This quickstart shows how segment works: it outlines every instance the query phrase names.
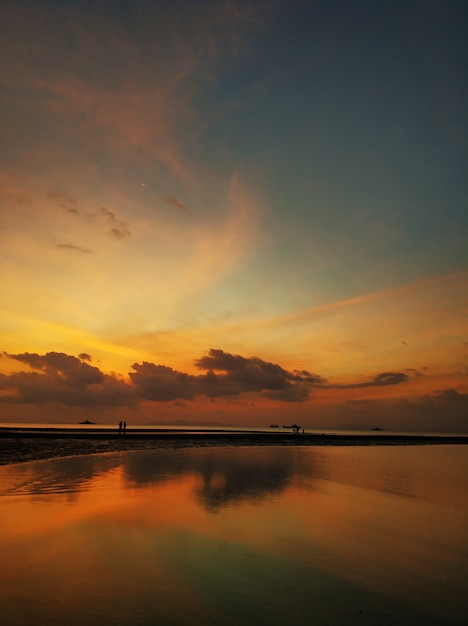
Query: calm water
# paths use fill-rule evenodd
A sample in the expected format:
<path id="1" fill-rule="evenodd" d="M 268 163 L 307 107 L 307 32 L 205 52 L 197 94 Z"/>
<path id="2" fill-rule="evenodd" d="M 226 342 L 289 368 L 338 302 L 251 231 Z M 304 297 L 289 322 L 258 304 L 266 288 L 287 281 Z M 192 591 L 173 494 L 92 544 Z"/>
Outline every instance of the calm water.
<path id="1" fill-rule="evenodd" d="M 0 608 L 3 624 L 15 625 L 127 625 L 162 624 L 199 625 L 268 624 L 293 626 L 307 624 L 365 624 L 370 625 L 403 624 L 445 625 L 466 623 L 468 612 L 468 446 L 424 446 L 293 448 L 218 448 L 170 451 L 150 451 L 66 458 L 0 467 Z"/>

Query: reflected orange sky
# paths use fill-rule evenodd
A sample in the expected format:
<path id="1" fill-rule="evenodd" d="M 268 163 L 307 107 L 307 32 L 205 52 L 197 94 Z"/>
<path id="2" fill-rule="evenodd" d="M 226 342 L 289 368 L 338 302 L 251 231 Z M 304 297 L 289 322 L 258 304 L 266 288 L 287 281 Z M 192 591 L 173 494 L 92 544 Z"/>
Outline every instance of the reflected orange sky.
<path id="1" fill-rule="evenodd" d="M 309 576 L 313 571 L 317 586 L 324 577 L 359 590 L 358 595 L 368 594 L 369 611 L 377 610 L 376 598 L 392 607 L 402 603 L 408 611 L 422 611 L 428 619 L 446 614 L 449 623 L 463 612 L 462 588 L 466 567 L 467 462 L 464 446 L 368 448 L 212 450 L 170 452 L 160 456 L 143 452 L 48 461 L 0 468 L 2 484 L 0 526 L 2 603 L 19 596 L 43 607 L 58 601 L 58 611 L 75 610 L 79 616 L 80 597 L 109 618 L 115 608 L 142 602 L 142 610 L 154 611 L 152 594 L 167 611 L 182 610 L 208 616 L 214 609 L 198 588 L 206 576 L 216 576 L 221 587 L 251 563 L 271 563 L 261 576 L 276 580 L 281 569 L 299 572 L 289 582 L 282 577 L 282 592 L 288 595 L 289 585 L 313 584 Z"/>
<path id="2" fill-rule="evenodd" d="M 214 619 L 220 609 L 213 594 L 223 594 L 224 585 L 238 585 L 240 605 L 245 601 L 246 582 L 256 570 L 256 597 L 250 609 L 255 612 L 264 592 L 284 594 L 303 612 L 316 593 L 325 593 L 320 604 L 316 598 L 313 607 L 319 620 L 329 609 L 326 598 L 337 584 L 348 616 L 365 603 L 367 614 L 376 618 L 384 606 L 386 611 L 404 610 L 408 617 L 419 611 L 428 620 L 443 618 L 454 624 L 463 612 L 463 582 L 467 567 L 466 556 L 459 548 L 467 543 L 466 452 L 463 446 L 400 446 L 376 450 L 368 448 L 288 449 L 226 449 L 94 456 L 0 467 L 1 493 L 0 541 L 3 564 L 0 595 L 8 613 L 12 598 L 28 598 L 25 605 L 45 616 L 52 606 L 58 616 L 71 611 L 82 620 L 89 606 L 94 619 L 110 624 L 117 614 L 124 624 L 138 613 L 178 616 L 186 623 L 202 623 L 198 619 Z M 345 623 L 346 616 L 337 614 L 335 623 Z M 306 595 L 301 602 L 294 589 Z"/>

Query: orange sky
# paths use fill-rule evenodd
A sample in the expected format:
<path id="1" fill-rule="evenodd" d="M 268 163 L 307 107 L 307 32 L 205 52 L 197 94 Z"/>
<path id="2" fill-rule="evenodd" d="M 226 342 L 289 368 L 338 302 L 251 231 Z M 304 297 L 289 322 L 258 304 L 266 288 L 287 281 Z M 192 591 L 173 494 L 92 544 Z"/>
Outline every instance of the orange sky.
<path id="1" fill-rule="evenodd" d="M 7 59 L 0 75 L 5 132 L 0 157 L 0 292 L 0 421 L 117 421 L 125 414 L 129 423 L 182 421 L 259 425 L 296 421 L 310 428 L 371 427 L 417 430 L 468 430 L 466 192 L 463 162 L 463 34 L 457 9 L 427 7 L 415 16 L 411 7 L 376 14 L 370 5 L 337 18 L 331 9 L 279 3 L 267 10 L 262 2 L 192 5 L 181 1 L 166 9 L 137 1 L 104 10 L 102 4 L 77 2 L 59 9 L 50 1 L 31 4 L 27 11 L 8 1 L 0 32 Z"/>

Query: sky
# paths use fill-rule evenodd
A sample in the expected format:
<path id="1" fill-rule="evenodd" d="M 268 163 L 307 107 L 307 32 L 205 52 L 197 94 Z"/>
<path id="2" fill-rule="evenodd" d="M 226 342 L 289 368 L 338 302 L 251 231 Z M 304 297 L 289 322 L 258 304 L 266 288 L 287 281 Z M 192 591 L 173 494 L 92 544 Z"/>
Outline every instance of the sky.
<path id="1" fill-rule="evenodd" d="M 258 1 L 0 0 L 1 99 L 0 186 L 0 422 L 74 422 L 84 419 L 110 424 L 126 417 L 128 424 L 188 422 L 262 426 L 297 423 L 307 428 L 382 428 L 400 430 L 468 431 L 468 275 L 466 155 L 466 2 L 454 0 Z"/>

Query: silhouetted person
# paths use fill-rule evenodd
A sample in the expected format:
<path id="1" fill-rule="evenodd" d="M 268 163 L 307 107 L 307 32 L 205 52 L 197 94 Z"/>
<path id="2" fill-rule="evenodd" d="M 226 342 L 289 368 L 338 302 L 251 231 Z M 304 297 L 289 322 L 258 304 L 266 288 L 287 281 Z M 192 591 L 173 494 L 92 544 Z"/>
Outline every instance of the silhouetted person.
<path id="1" fill-rule="evenodd" d="M 125 436 L 126 432 L 126 430 L 127 424 L 126 426 L 126 421 L 124 421 L 123 424 L 123 433 Z"/>
<path id="2" fill-rule="evenodd" d="M 123 426 L 123 424 L 122 419 L 119 423 L 119 435 L 121 435 Z"/>

